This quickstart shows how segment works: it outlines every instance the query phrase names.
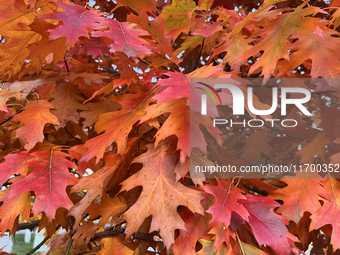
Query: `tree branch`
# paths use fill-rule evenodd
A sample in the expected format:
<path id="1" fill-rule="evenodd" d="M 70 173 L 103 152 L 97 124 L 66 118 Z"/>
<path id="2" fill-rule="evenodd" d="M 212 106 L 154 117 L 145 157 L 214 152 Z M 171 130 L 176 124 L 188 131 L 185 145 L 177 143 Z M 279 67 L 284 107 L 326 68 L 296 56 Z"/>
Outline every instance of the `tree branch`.
<path id="1" fill-rule="evenodd" d="M 150 63 L 144 60 L 139 57 L 136 58 L 141 62 L 142 62 L 147 65 L 150 65 Z"/>
<path id="2" fill-rule="evenodd" d="M 202 44 L 198 57 L 194 71 L 196 68 L 197 70 L 200 61 L 200 57 L 201 57 L 205 41 L 205 36 L 202 41 Z"/>
<path id="3" fill-rule="evenodd" d="M 125 230 L 124 228 L 119 228 L 121 229 L 112 230 L 108 230 L 96 233 L 95 236 L 89 241 L 93 241 L 99 238 L 107 236 L 112 236 L 122 234 L 124 234 Z M 134 238 L 146 240 L 155 241 L 161 241 L 161 239 L 157 236 L 150 234 L 139 232 L 137 232 L 132 235 Z M 36 220 L 29 223 L 20 223 L 17 230 L 21 230 L 28 229 L 32 231 L 37 227 L 39 226 L 40 220 Z M 58 224 L 57 228 L 61 227 Z M 76 233 L 72 233 L 73 236 Z M 38 249 L 40 248 L 39 246 Z"/>
<path id="4" fill-rule="evenodd" d="M 48 236 L 46 236 L 39 244 L 30 251 L 27 253 L 26 254 L 26 255 L 30 255 L 37 251 L 41 246 L 43 246 L 50 237 Z"/>
<path id="5" fill-rule="evenodd" d="M 312 92 L 312 94 L 316 94 L 329 93 L 334 93 L 339 91 L 329 90 L 325 90 L 327 91 L 319 91 L 315 92 L 317 91 Z"/>
<path id="6" fill-rule="evenodd" d="M 126 229 L 120 228 L 122 229 L 110 230 L 109 230 L 97 233 L 95 235 L 90 241 L 93 241 L 99 238 L 107 236 L 113 236 L 121 234 L 124 234 L 125 230 Z M 154 235 L 140 232 L 137 232 L 132 235 L 133 238 L 140 239 L 158 242 L 163 240 L 159 238 L 160 237 Z"/>
<path id="7" fill-rule="evenodd" d="M 122 234 L 124 233 L 125 229 L 121 228 L 122 229 L 112 230 L 107 230 L 102 232 L 96 233 L 94 237 L 90 239 L 92 240 L 89 241 L 93 241 L 99 238 L 106 236 L 112 236 Z"/>
<path id="8" fill-rule="evenodd" d="M 32 221 L 31 223 L 20 223 L 18 226 L 18 230 L 22 230 L 29 229 L 31 231 L 32 231 L 37 227 L 39 226 L 40 220 L 34 220 L 36 221 Z M 5 231 L 8 232 L 8 231 L 9 230 Z"/>
<path id="9" fill-rule="evenodd" d="M 70 251 L 74 240 L 72 239 L 70 239 L 70 240 L 67 247 L 65 254 L 66 255 L 68 255 Z"/>

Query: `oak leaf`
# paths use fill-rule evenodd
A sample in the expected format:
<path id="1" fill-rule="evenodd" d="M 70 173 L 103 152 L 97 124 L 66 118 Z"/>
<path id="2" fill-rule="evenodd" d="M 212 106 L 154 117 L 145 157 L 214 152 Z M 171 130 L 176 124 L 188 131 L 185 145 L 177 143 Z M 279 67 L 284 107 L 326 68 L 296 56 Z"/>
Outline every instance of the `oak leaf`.
<path id="1" fill-rule="evenodd" d="M 24 109 L 24 111 L 18 114 L 13 117 L 13 121 L 20 121 L 24 123 L 24 126 L 16 130 L 16 137 L 21 138 L 25 144 L 25 148 L 29 151 L 34 147 L 36 143 L 44 141 L 43 129 L 46 124 L 49 123 L 56 125 L 60 124 L 56 116 L 52 115 L 50 111 L 53 107 L 47 100 L 36 100 L 30 102 Z"/>
<path id="2" fill-rule="evenodd" d="M 229 227 L 230 223 L 231 223 L 232 213 L 235 212 L 245 220 L 248 220 L 249 214 L 242 204 L 238 202 L 238 200 L 247 198 L 241 193 L 243 192 L 232 184 L 222 179 L 216 179 L 219 186 L 208 185 L 204 186 L 204 190 L 208 193 L 213 195 L 215 198 L 215 203 L 206 211 L 211 214 L 212 214 L 213 218 L 209 224 L 210 227 L 215 227 L 221 223 L 223 223 L 225 227 Z"/>
<path id="3" fill-rule="evenodd" d="M 33 152 L 27 155 L 27 157 L 32 159 L 27 163 L 34 168 L 33 172 L 21 179 L 17 181 L 12 185 L 12 189 L 8 196 L 8 200 L 13 199 L 17 196 L 26 191 L 32 191 L 35 193 L 36 199 L 33 206 L 33 212 L 35 216 L 44 211 L 49 220 L 51 220 L 55 217 L 56 210 L 60 207 L 70 209 L 73 205 L 66 192 L 66 187 L 69 185 L 75 185 L 78 181 L 76 177 L 69 173 L 68 168 L 77 169 L 76 165 L 72 162 L 66 159 L 67 154 L 59 151 L 50 151 L 45 151 Z M 0 165 L 6 168 L 8 163 L 5 162 Z"/>
<path id="4" fill-rule="evenodd" d="M 195 2 L 191 0 L 184 0 L 180 1 L 176 0 L 171 2 L 171 6 L 165 7 L 161 13 L 161 17 L 165 20 L 166 26 L 164 31 L 168 31 L 167 36 L 174 40 L 175 40 L 181 32 L 187 33 L 194 24 L 190 22 L 190 17 L 193 13 L 192 11 L 196 6 Z M 189 12 L 191 15 L 188 15 Z"/>
<path id="5" fill-rule="evenodd" d="M 49 40 L 49 33 L 46 31 L 55 27 L 53 24 L 48 23 L 44 21 L 44 22 L 33 23 L 31 26 L 32 30 L 42 35 L 42 39 L 28 46 L 30 53 L 28 57 L 31 61 L 27 64 L 26 70 L 33 68 L 36 72 L 40 72 L 44 65 L 52 62 L 55 66 L 59 61 L 63 61 L 66 53 L 66 51 L 70 49 L 70 45 L 66 45 L 66 37 L 61 37 L 54 40 Z M 49 57 L 53 57 L 53 60 L 49 58 Z"/>
<path id="6" fill-rule="evenodd" d="M 9 5 L 8 9 L 14 10 L 11 12 L 6 12 L 7 19 L 0 19 L 0 33 L 1 37 L 0 50 L 0 73 L 3 74 L 7 71 L 12 71 L 14 75 L 21 70 L 23 64 L 30 52 L 27 47 L 31 44 L 41 40 L 41 35 L 33 31 L 29 26 L 33 22 L 37 15 L 37 7 L 29 10 L 24 0 L 12 1 L 8 1 Z M 50 3 L 46 2 L 39 6 L 39 8 L 46 9 L 49 4 Z"/>
<path id="7" fill-rule="evenodd" d="M 48 20 L 46 19 L 59 21 L 63 22 L 57 27 L 53 29 L 49 29 L 50 35 L 50 39 L 56 39 L 60 37 L 66 37 L 68 43 L 74 46 L 80 36 L 83 36 L 89 38 L 89 29 L 101 28 L 106 21 L 98 12 L 94 11 L 86 10 L 83 6 L 66 3 L 59 1 L 57 1 L 53 4 L 65 10 L 64 11 L 48 14 L 46 14 L 37 19 L 37 21 Z"/>
<path id="8" fill-rule="evenodd" d="M 85 118 L 85 120 L 83 123 L 84 127 L 88 127 L 93 125 L 93 124 L 98 122 L 99 116 L 104 113 L 111 112 L 113 112 L 119 110 L 121 106 L 117 103 L 109 100 L 104 97 L 103 97 L 101 101 L 102 102 L 94 103 L 88 103 L 86 104 L 87 108 L 88 109 L 79 113 L 81 117 Z"/>
<path id="9" fill-rule="evenodd" d="M 33 89 L 38 87 L 42 85 L 53 84 L 55 83 L 56 79 L 54 78 L 45 78 L 43 79 L 38 79 L 30 81 L 16 81 L 12 83 L 5 83 L 2 87 L 3 89 L 7 89 L 12 92 L 21 92 L 21 99 L 27 97 L 27 96 Z"/>
<path id="10" fill-rule="evenodd" d="M 242 252 L 243 254 L 252 255 L 267 255 L 267 253 L 261 250 L 254 246 L 247 243 L 243 242 L 239 239 L 238 238 L 238 242 L 235 246 L 233 251 L 235 255 L 236 254 L 240 254 Z"/>
<path id="11" fill-rule="evenodd" d="M 154 0 L 143 0 L 139 1 L 127 0 L 120 0 L 118 1 L 117 1 L 119 5 L 126 6 L 134 10 L 138 13 L 144 12 L 143 11 L 143 9 L 151 13 L 153 13 L 157 12 L 156 3 Z"/>
<path id="12" fill-rule="evenodd" d="M 110 219 L 110 225 L 111 225 L 116 221 L 118 220 L 118 216 L 120 216 L 128 207 L 126 202 L 124 198 L 119 196 L 112 198 L 105 194 L 101 197 L 101 201 L 98 203 L 93 203 L 89 208 L 87 212 L 90 216 L 91 219 L 95 219 L 99 216 L 101 216 L 100 220 L 96 226 L 101 227 L 107 224 L 109 224 L 108 223 Z"/>
<path id="13" fill-rule="evenodd" d="M 247 195 L 247 200 L 240 200 L 240 202 L 249 213 L 249 219 L 248 221 L 254 233 L 255 238 L 260 245 L 264 244 L 268 245 L 279 255 L 287 255 L 291 254 L 290 246 L 287 237 L 287 233 L 288 231 L 286 227 L 278 217 L 276 217 L 272 211 L 273 208 L 279 206 L 279 204 L 269 198 L 265 197 L 258 197 L 251 195 Z"/>
<path id="14" fill-rule="evenodd" d="M 18 216 L 21 215 L 24 220 L 30 220 L 31 204 L 30 192 L 27 191 L 17 195 L 17 196 L 9 200 L 5 200 L 3 204 L 1 205 L 0 210 L 1 219 L 0 224 L 0 230 L 3 234 L 6 230 L 8 230 L 12 233 L 16 233 L 18 225 L 17 222 Z"/>
<path id="15" fill-rule="evenodd" d="M 32 161 L 34 161 L 34 157 L 33 157 L 25 152 L 18 152 L 20 153 L 10 154 L 4 157 L 5 158 L 5 162 L 1 164 L 0 177 L 0 184 L 3 185 L 9 178 L 15 174 L 26 175 L 26 173 Z"/>
<path id="16" fill-rule="evenodd" d="M 311 70 L 311 75 L 314 79 L 321 76 L 327 78 L 337 78 L 340 74 L 339 63 L 340 65 L 339 59 L 332 57 L 335 53 L 333 49 L 340 46 L 339 41 L 335 36 L 339 36 L 339 34 L 331 31 L 321 32 L 319 27 L 316 31 L 313 31 L 308 34 L 299 34 L 292 37 L 294 39 L 298 39 L 296 42 L 292 43 L 289 47 L 290 50 L 294 51 L 290 56 L 290 61 L 293 69 L 297 67 L 306 61 L 310 59 L 312 61 Z M 339 85 L 330 79 L 332 87 L 333 87 L 339 90 Z"/>
<path id="17" fill-rule="evenodd" d="M 308 15 L 320 12 L 321 13 L 326 13 L 317 7 L 311 6 L 304 8 L 304 3 L 295 9 L 294 11 L 285 13 L 278 15 L 276 19 L 271 18 L 265 21 L 265 27 L 256 31 L 251 37 L 262 37 L 263 39 L 250 49 L 245 52 L 241 58 L 243 61 L 247 59 L 251 56 L 254 56 L 263 50 L 264 52 L 260 58 L 252 65 L 249 71 L 250 73 L 254 73 L 258 68 L 262 67 L 262 75 L 266 78 L 270 78 L 273 74 L 277 63 L 279 59 L 289 59 L 289 55 L 287 43 L 288 38 L 295 34 L 307 34 L 312 31 L 314 22 L 320 22 L 320 20 L 310 17 Z M 268 16 L 275 16 L 270 12 L 268 12 Z M 276 10 L 271 11 L 276 13 Z"/>
<path id="18" fill-rule="evenodd" d="M 147 114 L 145 110 L 149 105 L 152 97 L 158 90 L 151 87 L 144 86 L 143 88 L 139 87 L 135 87 L 138 93 L 134 94 L 120 95 L 118 103 L 122 105 L 122 110 L 118 111 L 101 114 L 98 121 L 95 126 L 95 130 L 99 133 L 104 131 L 106 132 L 94 138 L 89 140 L 85 143 L 85 147 L 92 148 L 83 156 L 82 161 L 87 161 L 95 157 L 97 158 L 97 163 L 103 156 L 104 152 L 109 145 L 113 142 L 117 142 L 117 150 L 119 154 L 123 154 L 126 148 L 127 139 L 128 135 L 131 130 L 133 125 Z"/>
<path id="19" fill-rule="evenodd" d="M 8 113 L 8 108 L 7 110 L 6 102 L 11 98 L 21 99 L 20 98 L 20 93 L 16 92 L 4 91 L 0 91 L 0 111 L 3 111 Z"/>
<path id="20" fill-rule="evenodd" d="M 194 214 L 187 209 L 179 213 L 181 217 L 184 221 L 186 230 L 180 230 L 179 236 L 175 239 L 175 243 L 172 247 L 172 251 L 175 255 L 179 254 L 196 255 L 196 251 L 195 247 L 198 239 L 203 238 L 208 238 L 207 231 L 208 233 L 207 223 L 205 217 L 198 214 Z"/>
<path id="21" fill-rule="evenodd" d="M 128 17 L 128 21 L 138 24 L 138 26 L 147 31 L 152 38 L 158 43 L 157 46 L 161 54 L 165 55 L 166 53 L 170 59 L 173 55 L 172 51 L 172 47 L 170 41 L 164 34 L 165 23 L 161 16 L 157 16 L 154 20 L 150 21 L 146 12 L 145 7 L 142 7 L 142 8 L 140 13 L 138 17 L 131 13 Z"/>
<path id="22" fill-rule="evenodd" d="M 285 203 L 276 211 L 279 213 L 298 224 L 300 220 L 303 216 L 304 212 L 309 212 L 313 214 L 321 208 L 321 205 L 319 201 L 319 196 L 325 197 L 327 198 L 328 196 L 324 189 L 320 184 L 320 178 L 322 177 L 312 173 L 306 173 L 306 169 L 303 169 L 303 174 L 296 176 L 296 178 L 287 178 L 279 179 L 284 182 L 289 186 L 284 188 L 276 190 L 269 195 L 270 198 L 282 200 Z"/>
<path id="23" fill-rule="evenodd" d="M 272 152 L 272 148 L 269 144 L 269 143 L 272 139 L 270 135 L 266 132 L 260 131 L 253 133 L 247 138 L 242 141 L 242 142 L 246 143 L 245 144 L 240 151 L 242 152 L 241 156 L 239 156 L 243 159 L 247 160 L 252 164 L 255 162 L 261 162 L 262 153 L 268 157 L 270 157 Z"/>
<path id="24" fill-rule="evenodd" d="M 77 231 L 74 236 L 71 237 L 73 238 L 71 239 L 76 240 L 76 244 L 81 245 L 81 244 L 84 239 L 86 244 L 94 237 L 96 232 L 98 228 L 98 226 L 91 221 L 87 221 L 89 222 L 83 222 L 82 225 L 77 228 Z"/>
<path id="25" fill-rule="evenodd" d="M 329 144 L 330 142 L 329 137 L 329 133 L 327 132 L 319 132 L 314 138 L 309 141 L 308 141 L 304 144 L 302 144 L 302 148 L 294 154 L 301 157 L 300 162 L 304 164 L 311 164 L 313 159 L 317 156 L 323 156 L 325 152 L 325 145 Z"/>
<path id="26" fill-rule="evenodd" d="M 99 202 L 101 199 L 105 188 L 106 188 L 107 184 L 114 173 L 118 168 L 122 160 L 120 155 L 109 153 L 104 158 L 106 165 L 92 174 L 92 175 L 81 178 L 77 185 L 73 186 L 70 193 L 81 192 L 87 189 L 86 195 L 76 204 L 70 210 L 69 214 L 75 218 L 75 225 L 78 226 L 81 220 L 84 216 L 91 204 L 94 199 L 98 198 Z"/>
<path id="27" fill-rule="evenodd" d="M 169 101 L 172 99 L 178 99 L 184 97 L 188 97 L 187 104 L 191 107 L 191 111 L 200 112 L 201 104 L 201 95 L 206 93 L 197 87 L 203 87 L 205 86 L 195 82 L 195 79 L 190 78 L 200 78 L 203 70 L 210 73 L 212 77 L 212 72 L 217 73 L 220 69 L 217 67 L 212 68 L 202 68 L 202 70 L 199 69 L 189 75 L 186 75 L 178 72 L 172 73 L 168 72 L 164 74 L 170 77 L 169 78 L 158 81 L 157 85 L 160 86 L 161 90 L 154 98 L 157 99 L 159 105 L 160 105 Z M 218 112 L 216 107 L 208 107 L 207 114 L 212 117 L 219 117 Z M 207 97 L 207 104 L 214 105 L 213 99 L 211 97 Z"/>
<path id="28" fill-rule="evenodd" d="M 55 98 L 51 103 L 55 109 L 50 112 L 57 117 L 59 122 L 61 126 L 65 126 L 67 121 L 72 121 L 78 124 L 80 116 L 77 110 L 87 110 L 87 107 L 81 103 L 84 99 L 81 95 L 78 89 L 73 84 L 69 83 L 63 83 L 56 87 L 57 92 L 49 96 L 49 98 Z"/>
<path id="29" fill-rule="evenodd" d="M 214 244 L 215 248 L 215 252 L 221 248 L 224 242 L 226 243 L 229 248 L 230 244 L 230 237 L 234 237 L 235 239 L 235 235 L 230 226 L 225 228 L 224 223 L 221 223 L 215 227 L 211 228 L 211 229 L 209 232 L 209 234 L 214 234 L 215 236 L 215 242 Z"/>
<path id="30" fill-rule="evenodd" d="M 98 254 L 99 255 L 134 255 L 134 251 L 125 246 L 122 242 L 123 242 L 123 238 L 119 236 L 115 236 L 111 237 L 104 238 L 99 242 L 104 245 L 103 246 L 103 247 Z"/>
<path id="31" fill-rule="evenodd" d="M 317 229 L 327 224 L 331 224 L 332 228 L 331 243 L 333 245 L 333 249 L 336 250 L 340 248 L 340 229 L 339 222 L 333 219 L 338 219 L 340 215 L 340 197 L 339 199 L 340 191 L 340 183 L 335 179 L 328 175 L 321 183 L 326 191 L 331 196 L 329 200 L 323 199 L 324 203 L 320 209 L 311 216 L 311 220 L 310 230 Z"/>
<path id="32" fill-rule="evenodd" d="M 142 30 L 138 28 L 135 24 L 126 22 L 119 22 L 116 20 L 111 19 L 105 24 L 112 29 L 111 30 L 105 31 L 95 31 L 93 34 L 94 37 L 106 37 L 112 40 L 114 43 L 110 44 L 111 51 L 118 51 L 123 52 L 129 57 L 137 57 L 141 53 L 150 54 L 151 52 L 150 48 L 154 47 L 146 41 L 140 38 L 140 36 L 145 36 L 149 35 Z"/>
<path id="33" fill-rule="evenodd" d="M 168 155 L 166 146 L 159 146 L 156 148 L 149 147 L 147 152 L 141 156 L 136 158 L 132 163 L 142 163 L 144 168 L 120 184 L 122 185 L 121 191 L 130 190 L 138 186 L 142 186 L 143 190 L 137 201 L 124 213 L 123 217 L 127 222 L 126 234 L 128 236 L 137 231 L 139 227 L 149 215 L 153 215 L 150 232 L 160 230 L 160 234 L 168 251 L 174 242 L 174 230 L 179 229 L 186 230 L 184 222 L 179 216 L 177 212 L 177 207 L 181 205 L 185 206 L 194 213 L 203 214 L 203 208 L 200 203 L 203 198 L 200 192 L 186 187 L 176 181 L 173 171 L 177 162 L 175 155 Z"/>

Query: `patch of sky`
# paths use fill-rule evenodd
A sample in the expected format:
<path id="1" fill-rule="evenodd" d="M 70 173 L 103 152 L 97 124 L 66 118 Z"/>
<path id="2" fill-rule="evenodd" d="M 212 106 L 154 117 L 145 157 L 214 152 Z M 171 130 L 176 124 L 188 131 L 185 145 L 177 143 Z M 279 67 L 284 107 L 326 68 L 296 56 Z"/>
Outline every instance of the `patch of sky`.
<path id="1" fill-rule="evenodd" d="M 182 51 L 178 54 L 177 58 L 181 58 L 185 51 L 184 49 L 183 51 Z"/>
<path id="2" fill-rule="evenodd" d="M 93 7 L 96 3 L 96 1 L 92 0 L 87 4 L 91 7 Z"/>
<path id="3" fill-rule="evenodd" d="M 136 67 L 133 67 L 133 68 L 137 73 L 142 74 L 143 74 L 143 72 L 140 68 Z"/>

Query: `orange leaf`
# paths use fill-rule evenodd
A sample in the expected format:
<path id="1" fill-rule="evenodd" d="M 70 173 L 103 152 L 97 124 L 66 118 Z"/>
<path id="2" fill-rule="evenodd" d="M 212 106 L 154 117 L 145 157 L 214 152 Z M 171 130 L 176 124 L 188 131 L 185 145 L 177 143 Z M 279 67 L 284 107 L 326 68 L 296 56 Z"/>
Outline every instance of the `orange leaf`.
<path id="1" fill-rule="evenodd" d="M 24 126 L 16 130 L 16 137 L 21 138 L 25 144 L 25 148 L 29 151 L 34 147 L 37 142 L 41 142 L 44 140 L 43 129 L 46 124 L 49 123 L 56 125 L 60 124 L 58 120 L 54 115 L 49 112 L 54 107 L 48 101 L 44 100 L 37 100 L 35 101 L 31 101 L 24 109 L 24 111 L 18 114 L 13 117 L 13 121 L 22 121 L 24 124 Z"/>
<path id="2" fill-rule="evenodd" d="M 134 255 L 134 251 L 123 245 L 123 238 L 119 236 L 114 236 L 112 237 L 104 238 L 99 242 L 104 245 L 103 246 L 103 247 L 98 254 L 99 255 Z"/>
<path id="3" fill-rule="evenodd" d="M 173 172 L 176 164 L 176 156 L 170 155 L 166 152 L 166 146 L 160 146 L 156 149 L 149 147 L 148 151 L 135 159 L 132 163 L 142 163 L 144 168 L 123 182 L 121 191 L 130 190 L 138 186 L 142 186 L 143 190 L 135 204 L 127 210 L 123 217 L 127 222 L 126 235 L 130 236 L 137 231 L 139 227 L 149 215 L 153 215 L 150 232 L 160 230 L 160 234 L 163 240 L 165 245 L 169 250 L 174 241 L 174 233 L 175 229 L 180 229 L 185 230 L 184 223 L 177 213 L 177 206 L 182 205 L 188 207 L 192 212 L 202 214 L 203 216 L 203 208 L 200 203 L 203 198 L 200 192 L 191 189 L 184 186 L 180 183 L 176 182 L 175 175 Z"/>

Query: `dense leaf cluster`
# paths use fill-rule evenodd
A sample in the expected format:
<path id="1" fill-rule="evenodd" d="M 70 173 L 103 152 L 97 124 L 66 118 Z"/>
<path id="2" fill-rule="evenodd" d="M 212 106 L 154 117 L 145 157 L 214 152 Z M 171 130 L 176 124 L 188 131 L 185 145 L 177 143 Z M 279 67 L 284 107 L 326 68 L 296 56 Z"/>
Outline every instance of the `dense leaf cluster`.
<path id="1" fill-rule="evenodd" d="M 340 164 L 340 111 L 339 107 L 340 45 L 340 2 L 280 0 L 250 1 L 192 0 L 99 0 L 86 2 L 81 0 L 0 0 L 0 78 L 2 82 L 0 94 L 0 183 L 3 187 L 0 193 L 0 232 L 14 234 L 24 221 L 39 221 L 39 229 L 45 228 L 53 254 L 186 254 L 297 254 L 312 247 L 311 254 L 335 254 L 340 247 L 340 226 L 336 220 L 340 215 L 340 182 L 332 177 L 323 178 L 314 172 L 316 178 L 283 178 L 279 174 L 276 179 L 232 178 L 218 179 L 190 178 L 190 156 L 206 165 L 212 164 L 205 155 L 215 156 L 214 163 L 240 165 L 256 163 L 285 164 Z M 271 104 L 270 78 L 306 78 L 298 86 L 312 91 L 312 99 L 304 105 L 314 116 L 303 116 L 296 107 L 289 107 L 287 117 L 297 119 L 299 125 L 293 129 L 266 125 L 256 130 L 249 128 L 212 128 L 212 120 L 199 114 L 201 92 L 192 78 L 242 78 L 264 78 L 264 82 L 253 89 L 254 105 L 259 109 L 267 109 Z M 232 106 L 230 92 L 222 90 L 219 94 L 226 104 Z M 267 118 L 282 119 L 279 109 Z M 218 108 L 209 108 L 209 115 L 219 116 Z M 274 85 L 279 89 L 293 85 L 282 82 Z M 66 234 L 54 235 L 60 228 L 66 229 Z M 248 119 L 257 117 L 246 109 Z M 244 92 L 247 88 L 246 83 L 238 87 Z M 229 118 L 235 118 L 230 107 Z M 196 91 L 196 96 L 190 96 L 190 91 Z"/>

